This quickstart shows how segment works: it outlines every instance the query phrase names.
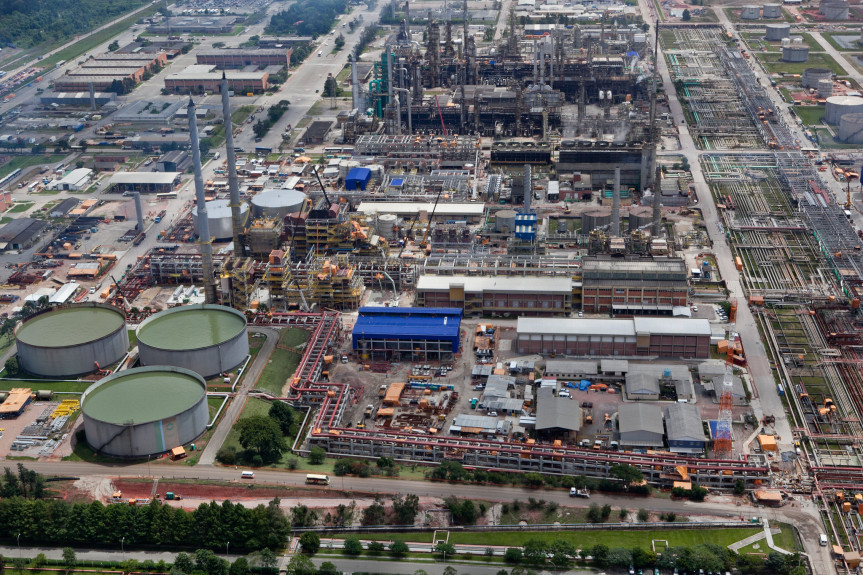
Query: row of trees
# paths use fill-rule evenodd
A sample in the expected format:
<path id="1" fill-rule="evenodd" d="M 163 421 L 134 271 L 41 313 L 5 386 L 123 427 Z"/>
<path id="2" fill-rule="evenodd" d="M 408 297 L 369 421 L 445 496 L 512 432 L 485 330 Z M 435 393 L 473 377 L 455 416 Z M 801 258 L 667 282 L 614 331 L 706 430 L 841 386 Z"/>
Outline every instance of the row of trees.
<path id="1" fill-rule="evenodd" d="M 270 34 L 292 34 L 307 35 L 316 37 L 328 33 L 332 27 L 337 15 L 345 13 L 348 4 L 347 0 L 301 0 L 291 5 L 287 10 L 281 11 L 273 15 L 266 30 Z"/>
<path id="2" fill-rule="evenodd" d="M 280 507 L 278 499 L 251 509 L 231 502 L 202 504 L 195 510 L 189 511 L 153 502 L 147 506 L 105 505 L 99 502 L 86 503 L 71 503 L 61 500 L 31 500 L 19 496 L 0 499 L 0 539 L 17 540 L 20 534 L 20 543 L 59 546 L 70 545 L 105 546 L 136 545 L 222 549 L 229 542 L 232 549 L 250 551 L 282 546 L 290 532 L 290 524 Z"/>
<path id="3" fill-rule="evenodd" d="M 255 136 L 261 138 L 268 133 L 270 129 L 283 115 L 288 110 L 290 103 L 288 100 L 280 100 L 279 102 L 268 109 L 266 117 L 260 119 L 253 125 L 253 129 Z"/>

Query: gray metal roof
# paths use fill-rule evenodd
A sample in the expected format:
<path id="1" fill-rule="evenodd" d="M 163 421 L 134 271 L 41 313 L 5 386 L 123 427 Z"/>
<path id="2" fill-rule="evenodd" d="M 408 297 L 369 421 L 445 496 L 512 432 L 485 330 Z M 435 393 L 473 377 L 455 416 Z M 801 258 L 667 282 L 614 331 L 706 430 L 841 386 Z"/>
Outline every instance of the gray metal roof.
<path id="1" fill-rule="evenodd" d="M 624 403 L 619 407 L 618 414 L 619 427 L 621 435 L 628 433 L 646 432 L 658 434 L 662 436 L 664 433 L 662 414 L 659 406 L 653 404 L 637 403 Z"/>
<path id="2" fill-rule="evenodd" d="M 629 367 L 629 374 L 639 373 L 649 375 L 657 379 L 665 377 L 667 373 L 671 379 L 687 381 L 692 380 L 688 366 L 680 364 L 636 363 L 638 362 L 630 362 Z"/>
<path id="3" fill-rule="evenodd" d="M 657 395 L 659 392 L 659 383 L 657 378 L 651 374 L 640 372 L 629 372 L 626 376 L 626 381 L 625 385 L 627 395 Z"/>
<path id="4" fill-rule="evenodd" d="M 576 431 L 580 429 L 582 424 L 582 411 L 577 402 L 567 398 L 554 397 L 550 392 L 540 392 L 537 408 L 536 431 L 555 429 L 561 429 L 571 431 Z"/>
<path id="5" fill-rule="evenodd" d="M 508 388 L 515 385 L 515 378 L 507 376 L 493 374 L 488 377 L 485 389 L 484 388 L 483 398 L 509 397 Z"/>
<path id="6" fill-rule="evenodd" d="M 487 410 L 517 412 L 523 408 L 524 403 L 523 399 L 504 397 L 499 397 L 491 400 L 484 404 L 484 406 Z"/>
<path id="7" fill-rule="evenodd" d="M 699 377 L 704 381 L 711 379 L 717 375 L 721 375 L 725 373 L 727 368 L 725 361 L 713 360 L 699 363 L 698 367 Z"/>
<path id="8" fill-rule="evenodd" d="M 487 277 L 422 275 L 417 282 L 417 290 L 449 290 L 452 285 L 463 285 L 465 292 L 510 292 L 555 294 L 553 293 L 572 294 L 572 280 L 568 278 L 555 277 L 551 278 L 504 276 Z"/>
<path id="9" fill-rule="evenodd" d="M 697 406 L 689 403 L 676 403 L 665 408 L 664 414 L 667 436 L 669 441 L 706 441 L 707 438 L 704 432 L 700 412 Z"/>
<path id="10" fill-rule="evenodd" d="M 626 373 L 629 369 L 629 364 L 628 360 L 610 359 L 602 359 L 600 363 L 600 368 L 603 373 L 621 372 Z"/>
<path id="11" fill-rule="evenodd" d="M 549 359 L 546 363 L 545 373 L 555 374 L 562 373 L 560 374 L 594 375 L 598 374 L 598 365 L 596 361 L 583 361 L 565 360 Z"/>
<path id="12" fill-rule="evenodd" d="M 115 174 L 110 179 L 110 185 L 123 184 L 171 184 L 182 174 L 178 172 L 124 172 Z"/>
<path id="13" fill-rule="evenodd" d="M 40 232 L 48 224 L 44 221 L 31 218 L 18 218 L 0 228 L 0 242 L 19 244 L 26 244 L 32 237 Z"/>
<path id="14" fill-rule="evenodd" d="M 561 335 L 594 335 L 635 336 L 635 330 L 631 319 L 550 318 L 521 317 L 517 318 L 517 331 L 519 335 L 528 334 Z"/>
<path id="15" fill-rule="evenodd" d="M 709 321 L 705 319 L 671 318 L 659 318 L 637 317 L 633 319 L 636 333 L 648 333 L 656 335 L 700 335 L 709 337 L 712 333 Z"/>
<path id="16" fill-rule="evenodd" d="M 457 414 L 452 426 L 460 428 L 469 427 L 480 428 L 484 430 L 494 431 L 497 428 L 498 418 L 494 417 L 472 414 L 469 413 L 465 414 Z"/>

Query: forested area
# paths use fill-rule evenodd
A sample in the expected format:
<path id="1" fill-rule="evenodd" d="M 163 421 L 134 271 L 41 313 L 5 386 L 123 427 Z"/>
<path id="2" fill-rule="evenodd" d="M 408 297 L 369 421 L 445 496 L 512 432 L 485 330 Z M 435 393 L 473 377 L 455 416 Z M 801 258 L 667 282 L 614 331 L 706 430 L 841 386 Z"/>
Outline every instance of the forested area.
<path id="1" fill-rule="evenodd" d="M 146 4 L 146 0 L 0 0 L 0 42 L 22 48 L 28 48 L 41 43 L 65 40 L 88 32 L 107 22 Z"/>
<path id="2" fill-rule="evenodd" d="M 270 34 L 293 34 L 315 36 L 326 34 L 330 31 L 337 15 L 344 13 L 347 8 L 347 0 L 298 0 L 287 9 L 274 14 L 266 31 Z"/>

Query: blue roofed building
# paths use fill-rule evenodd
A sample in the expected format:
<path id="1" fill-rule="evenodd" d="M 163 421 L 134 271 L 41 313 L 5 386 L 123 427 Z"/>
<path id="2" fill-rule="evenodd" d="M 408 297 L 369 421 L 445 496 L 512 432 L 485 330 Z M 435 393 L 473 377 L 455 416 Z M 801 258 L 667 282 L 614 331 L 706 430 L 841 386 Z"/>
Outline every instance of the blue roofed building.
<path id="1" fill-rule="evenodd" d="M 362 359 L 383 360 L 437 361 L 450 359 L 459 351 L 460 329 L 462 310 L 457 308 L 366 307 L 361 307 L 352 332 L 352 347 Z"/>
<path id="2" fill-rule="evenodd" d="M 352 168 L 348 173 L 345 179 L 345 189 L 350 191 L 353 190 L 360 190 L 365 191 L 371 179 L 371 170 L 368 168 L 362 168 L 358 167 L 356 168 Z"/>

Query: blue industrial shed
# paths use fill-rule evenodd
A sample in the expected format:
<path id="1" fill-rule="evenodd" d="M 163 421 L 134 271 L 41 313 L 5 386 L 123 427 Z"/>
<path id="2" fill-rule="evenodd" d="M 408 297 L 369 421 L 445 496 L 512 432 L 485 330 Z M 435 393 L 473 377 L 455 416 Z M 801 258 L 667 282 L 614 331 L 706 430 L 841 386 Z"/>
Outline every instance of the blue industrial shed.
<path id="1" fill-rule="evenodd" d="M 371 179 L 371 170 L 368 168 L 352 168 L 347 175 L 345 179 L 345 190 L 355 190 L 359 189 L 365 191 L 367 186 Z"/>
<path id="2" fill-rule="evenodd" d="M 352 348 L 367 358 L 412 358 L 416 360 L 435 360 L 446 359 L 459 350 L 460 328 L 462 310 L 457 308 L 361 307 L 352 334 Z"/>

